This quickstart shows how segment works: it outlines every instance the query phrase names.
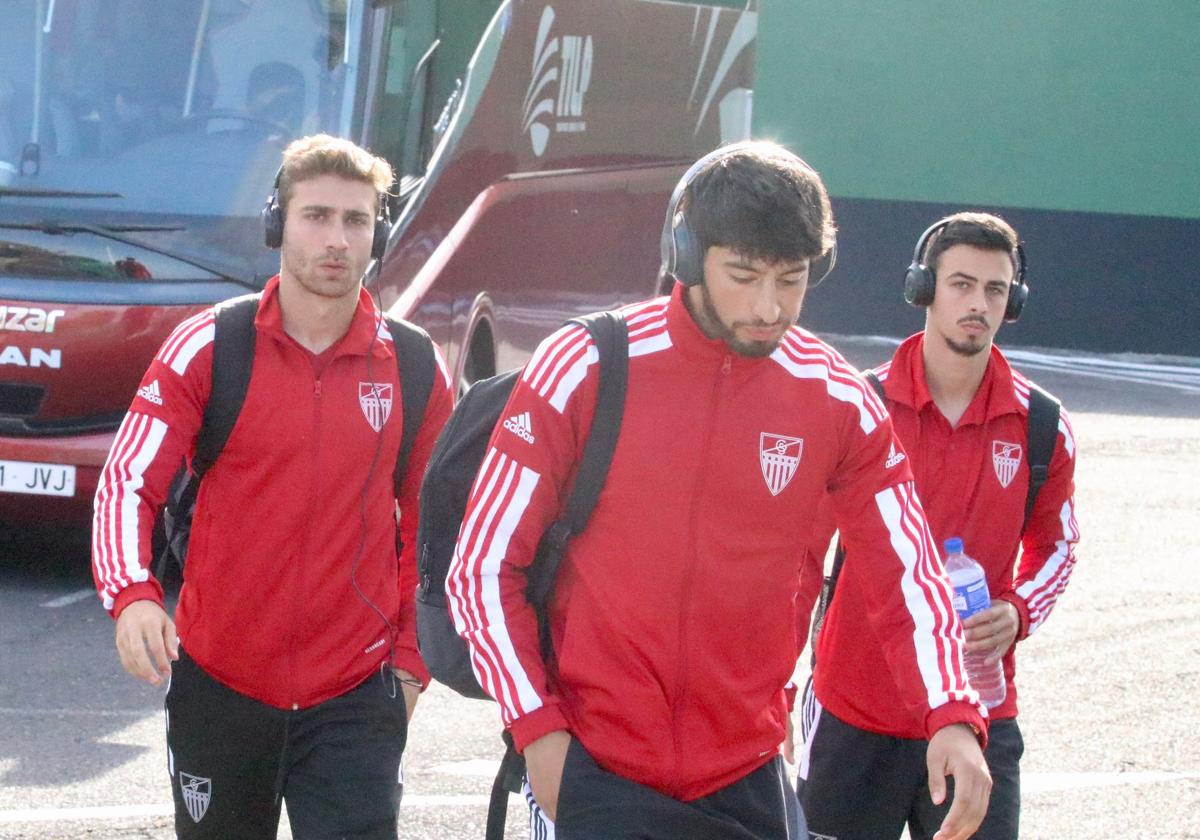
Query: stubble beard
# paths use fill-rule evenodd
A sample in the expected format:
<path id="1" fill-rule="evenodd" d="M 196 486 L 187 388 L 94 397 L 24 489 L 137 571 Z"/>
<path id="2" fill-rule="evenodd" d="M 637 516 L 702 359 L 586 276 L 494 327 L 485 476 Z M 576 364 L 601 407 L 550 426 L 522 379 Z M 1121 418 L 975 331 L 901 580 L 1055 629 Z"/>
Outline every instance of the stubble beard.
<path id="1" fill-rule="evenodd" d="M 749 341 L 738 338 L 733 330 L 723 323 L 716 309 L 706 285 L 701 282 L 700 287 L 702 303 L 701 310 L 695 314 L 702 330 L 708 337 L 723 340 L 732 351 L 738 355 L 750 358 L 763 358 L 771 355 L 778 347 L 782 337 L 773 341 Z"/>
<path id="2" fill-rule="evenodd" d="M 945 340 L 947 346 L 950 350 L 958 355 L 968 358 L 976 356 L 988 348 L 989 342 L 981 340 L 979 343 L 969 342 L 961 342 L 947 336 Z"/>
<path id="3" fill-rule="evenodd" d="M 315 264 L 328 258 L 324 254 L 314 258 L 296 257 L 285 248 L 280 255 L 283 267 L 305 291 L 315 296 L 332 300 L 342 299 L 358 289 L 360 278 L 353 277 L 353 272 L 349 270 L 343 276 L 325 279 L 320 277 L 321 269 Z M 350 264 L 346 262 L 348 269 Z"/>

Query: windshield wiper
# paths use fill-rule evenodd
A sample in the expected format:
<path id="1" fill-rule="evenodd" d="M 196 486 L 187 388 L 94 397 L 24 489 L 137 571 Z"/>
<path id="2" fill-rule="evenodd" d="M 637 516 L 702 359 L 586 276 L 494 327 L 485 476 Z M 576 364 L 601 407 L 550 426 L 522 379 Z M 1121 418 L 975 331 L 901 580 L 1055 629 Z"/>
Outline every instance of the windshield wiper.
<path id="1" fill-rule="evenodd" d="M 125 198 L 122 194 L 114 192 L 84 191 L 21 187 L 17 188 L 0 186 L 0 196 L 38 198 Z"/>
<path id="2" fill-rule="evenodd" d="M 253 283 L 244 279 L 231 275 L 228 271 L 199 260 L 173 252 L 143 241 L 125 236 L 121 233 L 125 228 L 121 226 L 100 226 L 81 223 L 47 220 L 39 222 L 0 222 L 0 229 L 34 230 L 53 235 L 59 235 L 78 232 L 87 233 L 164 256 L 200 269 L 227 281 L 254 288 Z M 137 230 L 168 230 L 183 229 L 165 225 L 161 226 L 146 225 L 133 228 Z"/>

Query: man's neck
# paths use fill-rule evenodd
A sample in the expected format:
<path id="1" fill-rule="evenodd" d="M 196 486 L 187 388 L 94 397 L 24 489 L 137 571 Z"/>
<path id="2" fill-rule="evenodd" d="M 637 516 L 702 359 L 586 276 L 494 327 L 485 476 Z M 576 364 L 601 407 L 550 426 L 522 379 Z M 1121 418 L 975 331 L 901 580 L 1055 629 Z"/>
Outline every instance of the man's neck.
<path id="1" fill-rule="evenodd" d="M 954 351 L 941 338 L 926 333 L 923 343 L 923 357 L 926 385 L 932 399 L 952 427 L 956 426 L 974 398 L 983 379 L 990 357 L 990 345 L 980 352 L 972 356 L 965 356 Z"/>
<path id="2" fill-rule="evenodd" d="M 341 298 L 327 298 L 312 294 L 295 282 L 287 282 L 282 277 L 279 288 L 280 304 L 284 331 L 299 344 L 315 354 L 325 351 L 343 337 L 348 331 L 358 304 L 357 286 L 354 292 Z"/>

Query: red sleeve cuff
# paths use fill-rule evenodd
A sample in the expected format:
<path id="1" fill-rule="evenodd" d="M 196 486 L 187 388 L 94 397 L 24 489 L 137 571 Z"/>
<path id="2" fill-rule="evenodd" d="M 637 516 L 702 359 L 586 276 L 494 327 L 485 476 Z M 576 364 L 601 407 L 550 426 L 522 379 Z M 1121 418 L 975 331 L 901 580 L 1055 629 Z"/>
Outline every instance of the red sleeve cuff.
<path id="1" fill-rule="evenodd" d="M 114 600 L 114 605 L 110 613 L 114 619 L 118 619 L 122 611 L 132 603 L 143 600 L 150 600 L 165 609 L 161 585 L 152 577 L 147 581 L 132 584 L 121 591 Z"/>
<path id="2" fill-rule="evenodd" d="M 1006 601 L 1014 606 L 1017 610 L 1019 618 L 1019 625 L 1016 640 L 1021 642 L 1028 637 L 1030 629 L 1030 617 L 1027 605 L 1023 599 L 1013 591 L 1010 591 L 997 596 L 998 599 Z"/>
<path id="3" fill-rule="evenodd" d="M 509 728 L 517 752 L 523 752 L 526 746 L 541 737 L 551 732 L 561 730 L 569 730 L 567 722 L 556 701 L 550 701 L 541 708 L 519 718 L 512 723 Z"/>
<path id="4" fill-rule="evenodd" d="M 987 744 L 987 723 L 974 706 L 964 702 L 950 702 L 930 711 L 925 721 L 926 738 L 930 738 L 939 730 L 947 726 L 960 723 L 970 726 L 975 733 L 981 749 L 985 749 Z"/>

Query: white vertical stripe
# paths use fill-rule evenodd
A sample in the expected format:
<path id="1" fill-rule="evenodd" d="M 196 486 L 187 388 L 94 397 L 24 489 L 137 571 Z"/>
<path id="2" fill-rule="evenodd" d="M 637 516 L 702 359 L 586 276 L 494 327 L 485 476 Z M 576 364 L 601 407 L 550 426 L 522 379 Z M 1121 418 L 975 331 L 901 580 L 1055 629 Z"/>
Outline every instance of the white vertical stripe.
<path id="1" fill-rule="evenodd" d="M 588 348 L 590 344 L 590 336 L 584 333 L 559 354 L 548 374 L 543 374 L 537 382 L 531 382 L 531 385 L 541 397 L 546 398 L 553 388 L 557 387 L 564 370 L 570 364 L 574 364 L 581 349 Z"/>
<path id="2" fill-rule="evenodd" d="M 167 424 L 156 418 L 151 418 L 149 431 L 145 440 L 135 452 L 129 467 L 129 475 L 119 496 L 119 515 L 121 519 L 121 542 L 119 553 L 122 576 L 131 583 L 146 581 L 149 577 L 149 571 L 141 565 L 139 554 L 139 514 L 141 501 L 139 491 L 144 487 L 144 472 L 157 454 L 167 431 Z"/>
<path id="3" fill-rule="evenodd" d="M 100 549 L 104 578 L 103 597 L 105 608 L 111 610 L 116 595 L 127 583 L 121 576 L 120 545 L 117 538 L 120 513 L 120 503 L 129 471 L 129 463 L 137 449 L 144 440 L 149 419 L 148 415 L 137 413 L 128 413 L 123 423 L 124 433 L 114 444 L 105 468 L 101 486 L 104 493 L 102 521 L 103 525 L 102 542 Z"/>
<path id="4" fill-rule="evenodd" d="M 589 366 L 598 362 L 599 358 L 597 350 L 593 345 L 589 344 L 583 356 L 575 362 L 567 372 L 559 380 L 557 386 L 549 400 L 549 404 L 561 414 L 564 410 L 566 403 L 575 390 L 585 377 Z"/>
<path id="5" fill-rule="evenodd" d="M 92 552 L 92 562 L 103 599 L 112 575 L 106 553 L 107 520 L 105 515 L 108 508 L 108 501 L 113 489 L 108 480 L 114 458 L 121 449 L 131 426 L 137 422 L 137 415 L 127 413 L 123 419 L 111 446 L 99 479 L 96 497 L 93 501 Z"/>
<path id="6" fill-rule="evenodd" d="M 187 367 L 198 352 L 205 346 L 213 341 L 215 336 L 215 324 L 211 323 L 198 331 L 184 343 L 170 363 L 171 369 L 179 375 L 183 375 Z"/>
<path id="7" fill-rule="evenodd" d="M 668 349 L 673 345 L 669 333 L 665 331 L 630 343 L 628 353 L 630 358 L 641 356 Z"/>
<path id="8" fill-rule="evenodd" d="M 1074 564 L 1072 545 L 1077 538 L 1072 500 L 1068 499 L 1059 511 L 1063 538 L 1056 542 L 1056 550 L 1046 561 L 1033 579 L 1018 587 L 1016 592 L 1025 601 L 1030 614 L 1029 634 L 1040 626 L 1053 608 L 1058 596 L 1065 588 Z"/>
<path id="9" fill-rule="evenodd" d="M 827 391 L 832 398 L 855 406 L 858 410 L 860 427 L 864 434 L 870 434 L 879 425 L 866 403 L 867 397 L 863 387 L 845 383 L 832 379 L 828 365 L 818 362 L 798 362 L 792 359 L 781 349 L 777 349 L 769 357 L 798 379 L 821 380 L 825 382 Z"/>
<path id="10" fill-rule="evenodd" d="M 575 325 L 569 325 L 562 328 L 539 346 L 525 368 L 521 378 L 535 390 L 540 392 L 548 383 L 552 383 L 560 369 L 587 339 L 586 330 Z"/>
<path id="11" fill-rule="evenodd" d="M 667 325 L 667 320 L 664 315 L 654 320 L 649 320 L 645 323 L 640 324 L 636 326 L 631 323 L 627 324 L 628 336 L 631 342 L 642 335 L 658 330 L 664 330 Z"/>
<path id="12" fill-rule="evenodd" d="M 482 559 L 485 555 L 485 547 L 491 536 L 493 522 L 498 512 L 502 510 L 519 467 L 507 459 L 500 459 L 497 464 L 496 475 L 489 485 L 494 494 L 481 497 L 481 501 L 488 500 L 476 533 L 468 562 L 468 597 L 467 608 L 470 612 L 471 625 L 466 637 L 473 642 L 471 662 L 476 678 L 505 710 L 517 705 L 504 674 L 503 656 L 490 634 L 489 619 L 486 609 L 482 571 Z"/>
<path id="13" fill-rule="evenodd" d="M 455 550 L 455 557 L 448 572 L 447 589 L 456 631 L 465 638 L 469 633 L 473 639 L 483 626 L 483 616 L 475 612 L 476 594 L 476 577 L 475 572 L 481 544 L 487 537 L 487 523 L 495 510 L 503 501 L 512 472 L 507 458 L 492 447 L 485 459 L 470 497 L 477 501 L 471 514 L 461 527 Z M 490 650 L 487 660 L 481 660 L 479 651 L 472 646 L 472 667 L 481 686 L 496 698 L 504 686 L 497 683 L 498 675 L 485 674 L 483 667 L 497 658 Z M 481 647 L 487 643 L 486 637 L 476 638 L 477 646 Z M 481 514 L 485 523 L 481 529 L 478 524 Z"/>
<path id="14" fill-rule="evenodd" d="M 897 500 L 895 488 L 889 487 L 875 495 L 875 501 L 889 534 L 891 545 L 904 570 L 900 582 L 907 610 L 914 623 L 913 642 L 918 669 L 926 690 L 929 708 L 936 708 L 944 704 L 949 698 L 943 687 L 944 678 L 934 636 L 935 616 L 917 579 L 920 549 L 905 532 L 904 525 L 905 513 Z M 955 670 L 947 668 L 951 683 Z"/>
<path id="15" fill-rule="evenodd" d="M 521 465 L 516 489 L 511 500 L 501 515 L 487 551 L 480 564 L 481 599 L 487 630 L 498 650 L 501 667 L 513 681 L 518 695 L 517 701 L 508 707 L 512 719 L 541 708 L 542 702 L 518 658 L 507 628 L 499 586 L 499 572 L 515 528 L 529 504 L 541 475 Z"/>
<path id="16" fill-rule="evenodd" d="M 164 343 L 156 357 L 165 363 L 169 363 L 172 354 L 176 352 L 178 347 L 198 324 L 202 323 L 206 319 L 212 320 L 214 316 L 212 309 L 207 309 L 186 319 L 176 326 L 174 330 Z"/>
<path id="17" fill-rule="evenodd" d="M 139 552 L 139 492 L 144 485 L 144 472 L 157 454 L 168 428 L 164 422 L 146 415 L 130 412 L 126 417 L 116 437 L 102 476 L 94 507 L 93 561 L 101 584 L 101 596 L 105 609 L 112 610 L 117 594 L 130 583 L 146 581 L 150 572 L 142 567 Z"/>
<path id="18" fill-rule="evenodd" d="M 799 761 L 798 778 L 807 780 L 811 766 L 812 747 L 818 732 L 821 716 L 823 710 L 810 683 L 803 698 L 802 727 L 803 742 Z M 803 722 L 808 722 L 806 727 Z"/>

